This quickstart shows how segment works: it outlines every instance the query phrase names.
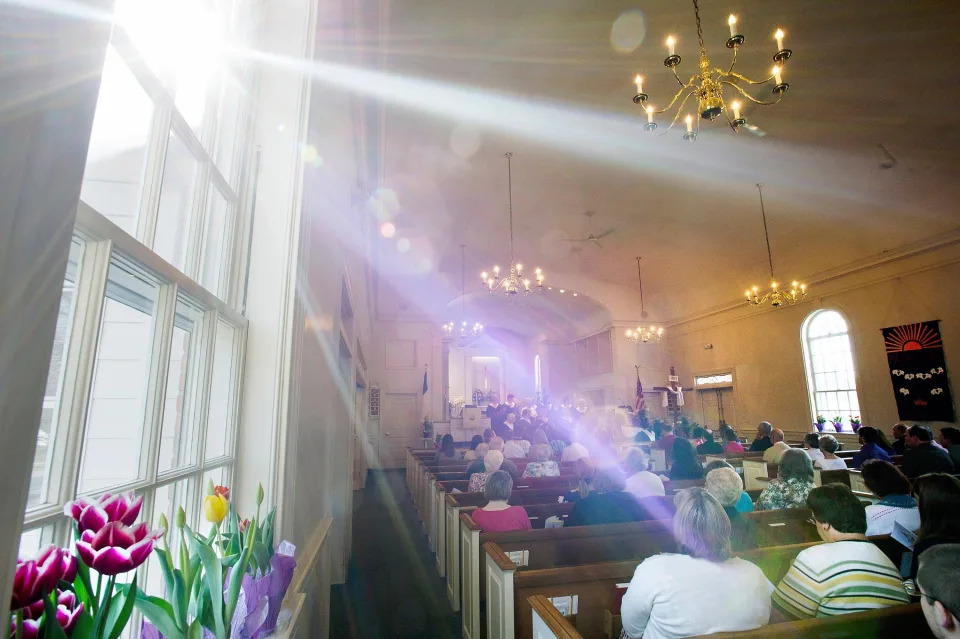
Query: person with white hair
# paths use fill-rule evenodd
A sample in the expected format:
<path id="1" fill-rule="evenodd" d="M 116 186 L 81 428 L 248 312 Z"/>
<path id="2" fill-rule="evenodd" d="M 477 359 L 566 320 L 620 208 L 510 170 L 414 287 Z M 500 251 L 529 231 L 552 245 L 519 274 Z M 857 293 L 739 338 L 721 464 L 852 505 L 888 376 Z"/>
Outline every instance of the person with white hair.
<path id="1" fill-rule="evenodd" d="M 487 479 L 483 491 L 485 498 L 489 501 L 486 505 L 473 511 L 471 516 L 484 532 L 504 532 L 518 530 L 528 530 L 532 528 L 528 514 L 522 506 L 509 506 L 508 501 L 511 494 L 513 482 L 509 474 L 503 471 L 494 471 Z"/>
<path id="2" fill-rule="evenodd" d="M 730 521 L 720 503 L 704 488 L 689 488 L 675 495 L 676 513 L 672 524 L 679 549 L 678 553 L 661 553 L 648 558 L 639 565 L 622 600 L 621 617 L 624 635 L 633 639 L 670 639 L 722 632 L 752 630 L 768 624 L 771 613 L 771 594 L 775 588 L 756 565 L 732 556 Z"/>
<path id="3" fill-rule="evenodd" d="M 636 447 L 629 449 L 624 462 L 625 469 L 629 475 L 626 480 L 626 492 L 639 499 L 655 496 L 665 496 L 665 490 L 663 482 L 658 475 L 649 471 L 649 461 L 642 449 Z"/>
<path id="4" fill-rule="evenodd" d="M 479 472 L 471 474 L 469 479 L 468 492 L 483 492 L 488 477 L 494 472 L 499 471 L 504 461 L 502 452 L 495 450 L 490 450 L 484 457 L 484 472 Z"/>
<path id="5" fill-rule="evenodd" d="M 822 435 L 819 441 L 821 450 L 825 458 L 815 461 L 814 466 L 821 470 L 846 470 L 847 466 L 844 460 L 834 454 L 839 448 L 839 441 L 832 435 Z"/>
<path id="6" fill-rule="evenodd" d="M 705 481 L 705 488 L 721 504 L 731 523 L 731 540 L 735 550 L 742 550 L 756 547 L 756 527 L 753 521 L 747 518 L 738 510 L 737 505 L 743 493 L 743 482 L 739 475 L 732 467 L 719 467 L 707 473 Z"/>

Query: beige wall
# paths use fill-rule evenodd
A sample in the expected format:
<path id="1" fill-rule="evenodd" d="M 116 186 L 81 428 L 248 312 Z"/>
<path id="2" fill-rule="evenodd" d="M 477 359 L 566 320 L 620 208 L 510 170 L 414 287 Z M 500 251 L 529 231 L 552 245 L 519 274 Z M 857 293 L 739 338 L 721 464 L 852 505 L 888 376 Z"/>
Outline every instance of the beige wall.
<path id="1" fill-rule="evenodd" d="M 768 420 L 789 433 L 809 432 L 811 419 L 801 341 L 801 323 L 811 312 L 824 307 L 842 312 L 849 322 L 863 423 L 887 429 L 898 419 L 880 328 L 927 320 L 939 320 L 955 405 L 960 371 L 960 302 L 956 294 L 960 280 L 960 246 L 952 244 L 921 252 L 904 258 L 864 267 L 856 267 L 812 287 L 808 299 L 798 305 L 775 310 L 743 306 L 670 326 L 665 341 L 684 388 L 690 388 L 695 374 L 724 371 L 733 371 L 739 433 L 747 433 L 761 420 Z"/>

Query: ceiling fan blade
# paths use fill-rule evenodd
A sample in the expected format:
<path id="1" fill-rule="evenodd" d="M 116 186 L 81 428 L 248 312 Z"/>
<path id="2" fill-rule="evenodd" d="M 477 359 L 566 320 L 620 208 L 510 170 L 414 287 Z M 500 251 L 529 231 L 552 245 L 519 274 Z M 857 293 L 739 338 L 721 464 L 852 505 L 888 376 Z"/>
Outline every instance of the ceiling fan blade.
<path id="1" fill-rule="evenodd" d="M 561 241 L 568 242 L 587 242 L 592 240 L 594 238 L 579 238 L 573 239 L 561 238 Z"/>
<path id="2" fill-rule="evenodd" d="M 610 235 L 616 232 L 617 228 L 608 228 L 608 229 L 595 236 L 595 239 L 601 239 Z"/>

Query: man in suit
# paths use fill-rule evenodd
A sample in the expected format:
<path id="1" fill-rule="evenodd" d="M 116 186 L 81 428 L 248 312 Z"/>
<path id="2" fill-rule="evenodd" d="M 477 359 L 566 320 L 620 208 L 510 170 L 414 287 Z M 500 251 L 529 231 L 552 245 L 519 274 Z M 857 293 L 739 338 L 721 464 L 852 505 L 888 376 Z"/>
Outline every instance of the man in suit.
<path id="1" fill-rule="evenodd" d="M 752 452 L 763 452 L 774 445 L 770 437 L 770 435 L 773 428 L 769 422 L 763 421 L 758 426 L 756 436 L 749 449 Z"/>
<path id="2" fill-rule="evenodd" d="M 907 449 L 903 455 L 901 469 L 908 478 L 916 478 L 923 474 L 939 472 L 954 473 L 954 465 L 949 453 L 941 447 L 934 444 L 932 433 L 929 428 L 923 426 L 915 425 L 909 428 L 905 438 Z"/>
<path id="3" fill-rule="evenodd" d="M 901 423 L 897 423 L 893 427 L 892 431 L 893 437 L 892 445 L 896 454 L 901 455 L 905 453 L 907 447 L 906 444 L 906 440 L 907 426 Z"/>

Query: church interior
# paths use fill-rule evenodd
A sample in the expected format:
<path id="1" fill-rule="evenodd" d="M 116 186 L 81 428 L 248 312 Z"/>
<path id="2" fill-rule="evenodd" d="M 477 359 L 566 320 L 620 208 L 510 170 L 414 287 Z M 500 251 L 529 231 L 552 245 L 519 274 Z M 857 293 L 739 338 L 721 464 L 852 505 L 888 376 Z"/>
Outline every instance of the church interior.
<path id="1" fill-rule="evenodd" d="M 0 8 L 0 300 L 0 517 L 2 596 L 11 637 L 564 638 L 960 636 L 960 598 L 947 584 L 960 568 L 960 429 L 956 408 L 960 367 L 960 265 L 960 153 L 955 142 L 960 87 L 949 79 L 960 31 L 960 5 L 941 1 L 497 0 L 18 0 Z M 797 575 L 827 549 L 882 573 L 868 595 Z M 723 502 L 721 480 L 736 484 L 749 509 Z"/>

